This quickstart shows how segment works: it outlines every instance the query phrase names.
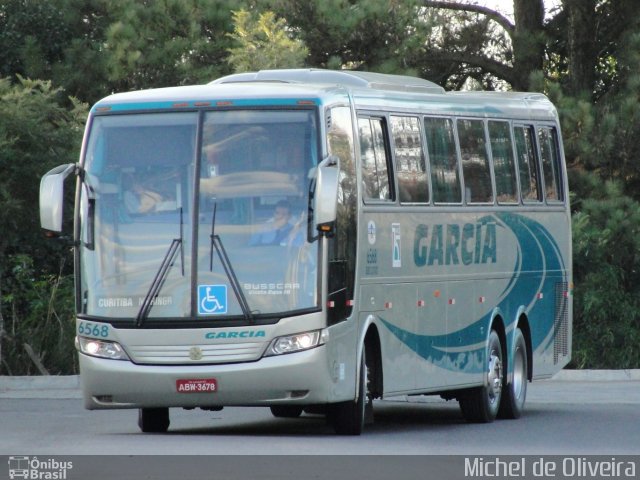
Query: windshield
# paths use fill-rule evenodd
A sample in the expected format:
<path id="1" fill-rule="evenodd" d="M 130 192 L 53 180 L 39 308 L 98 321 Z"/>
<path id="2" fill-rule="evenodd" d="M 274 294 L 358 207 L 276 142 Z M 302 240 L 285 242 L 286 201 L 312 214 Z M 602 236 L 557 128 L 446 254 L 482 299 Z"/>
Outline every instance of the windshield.
<path id="1" fill-rule="evenodd" d="M 197 319 L 254 321 L 265 316 L 280 316 L 318 307 L 317 243 L 308 237 L 307 217 L 310 173 L 317 163 L 316 123 L 314 110 L 231 110 L 227 111 L 139 114 L 99 116 L 94 119 L 86 148 L 84 183 L 80 203 L 80 281 L 82 313 L 98 317 L 144 321 Z"/>

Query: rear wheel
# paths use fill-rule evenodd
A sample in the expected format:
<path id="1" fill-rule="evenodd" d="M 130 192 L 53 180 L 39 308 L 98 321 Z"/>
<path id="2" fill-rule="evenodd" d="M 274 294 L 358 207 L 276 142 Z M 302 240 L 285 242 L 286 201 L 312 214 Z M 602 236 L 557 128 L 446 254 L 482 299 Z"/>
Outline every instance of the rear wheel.
<path id="1" fill-rule="evenodd" d="M 330 407 L 330 419 L 336 433 L 342 435 L 361 435 L 366 420 L 372 417 L 372 396 L 370 392 L 370 383 L 368 380 L 368 368 L 365 353 L 365 349 L 363 349 L 359 378 L 358 397 L 353 401 L 342 402 L 335 404 Z"/>
<path id="2" fill-rule="evenodd" d="M 505 386 L 502 397 L 498 414 L 498 418 L 515 419 L 520 417 L 524 408 L 526 398 L 528 370 L 528 355 L 526 342 L 520 329 L 516 329 L 514 342 L 513 365 L 513 377 L 511 383 Z"/>
<path id="3" fill-rule="evenodd" d="M 139 408 L 138 424 L 141 431 L 147 433 L 163 433 L 167 431 L 170 423 L 169 416 L 169 408 Z"/>
<path id="4" fill-rule="evenodd" d="M 303 407 L 288 405 L 279 405 L 277 406 L 271 406 L 270 408 L 271 412 L 274 417 L 283 418 L 296 418 L 301 415 L 303 411 Z"/>
<path id="5" fill-rule="evenodd" d="M 463 393 L 459 398 L 459 402 L 461 410 L 466 420 L 473 423 L 487 423 L 491 422 L 496 418 L 499 408 L 502 394 L 503 374 L 503 361 L 502 348 L 499 336 L 495 330 L 492 330 L 487 343 L 487 354 L 485 366 L 485 378 L 483 386 L 471 389 Z"/>

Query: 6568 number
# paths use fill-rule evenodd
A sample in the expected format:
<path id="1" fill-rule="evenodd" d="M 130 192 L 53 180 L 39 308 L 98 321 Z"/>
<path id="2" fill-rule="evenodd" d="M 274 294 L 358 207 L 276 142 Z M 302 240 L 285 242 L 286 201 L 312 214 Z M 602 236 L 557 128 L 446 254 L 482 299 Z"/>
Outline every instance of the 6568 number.
<path id="1" fill-rule="evenodd" d="M 96 337 L 105 338 L 109 337 L 109 326 L 104 324 L 99 324 L 88 322 L 80 322 L 78 326 L 78 334 L 81 335 Z"/>

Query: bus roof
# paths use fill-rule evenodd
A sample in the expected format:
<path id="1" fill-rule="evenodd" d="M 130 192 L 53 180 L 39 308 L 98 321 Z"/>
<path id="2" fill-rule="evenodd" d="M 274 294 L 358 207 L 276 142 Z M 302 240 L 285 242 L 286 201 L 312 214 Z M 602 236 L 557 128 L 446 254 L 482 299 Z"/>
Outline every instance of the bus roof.
<path id="1" fill-rule="evenodd" d="M 336 86 L 318 85 L 299 85 L 266 83 L 262 84 L 256 83 L 249 88 L 245 85 L 239 88 L 236 84 L 224 85 L 201 85 L 172 87 L 117 93 L 104 98 L 94 105 L 93 110 L 122 110 L 206 106 L 202 103 L 211 102 L 212 107 L 219 103 L 231 102 L 235 105 L 241 106 L 246 104 L 259 105 L 272 103 L 281 105 L 290 103 L 294 104 L 301 100 L 309 100 L 316 104 L 318 99 L 338 94 L 347 95 L 343 88 L 339 92 Z"/>
<path id="2" fill-rule="evenodd" d="M 357 108 L 381 108 L 393 110 L 412 111 L 420 104 L 420 111 L 436 114 L 441 113 L 464 115 L 503 116 L 525 118 L 538 118 L 557 119 L 557 111 L 545 95 L 539 93 L 519 92 L 497 92 L 481 91 L 447 92 L 435 83 L 417 77 L 354 71 L 336 71 L 320 69 L 282 69 L 234 74 L 222 77 L 204 85 L 163 88 L 115 94 L 105 98 L 95 105 L 94 109 L 122 110 L 201 106 L 203 102 L 211 102 L 212 106 L 228 103 L 235 106 L 258 105 L 294 105 L 303 100 L 317 105 L 337 98 L 345 99 L 348 91 Z"/>
<path id="3" fill-rule="evenodd" d="M 283 69 L 281 70 L 264 70 L 230 75 L 211 82 L 211 84 L 220 84 L 254 82 L 281 82 L 293 84 L 332 84 L 346 87 L 365 88 L 422 93 L 446 93 L 442 87 L 430 81 L 416 77 L 368 72 L 340 70 L 341 71 L 318 69 Z"/>

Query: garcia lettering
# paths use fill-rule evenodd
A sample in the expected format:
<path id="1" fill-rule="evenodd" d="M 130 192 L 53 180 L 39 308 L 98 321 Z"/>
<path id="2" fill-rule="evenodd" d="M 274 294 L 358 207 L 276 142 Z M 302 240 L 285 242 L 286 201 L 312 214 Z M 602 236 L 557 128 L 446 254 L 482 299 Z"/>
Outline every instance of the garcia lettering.
<path id="1" fill-rule="evenodd" d="M 264 330 L 243 330 L 241 331 L 227 331 L 209 332 L 205 334 L 205 339 L 216 339 L 245 338 L 249 338 L 266 337 L 266 334 Z"/>
<path id="2" fill-rule="evenodd" d="M 416 266 L 449 265 L 463 265 L 497 263 L 497 247 L 496 224 L 488 222 L 481 222 L 474 224 L 468 223 L 461 226 L 457 224 L 440 224 L 430 225 L 420 224 L 416 227 L 414 245 L 414 261 Z"/>

